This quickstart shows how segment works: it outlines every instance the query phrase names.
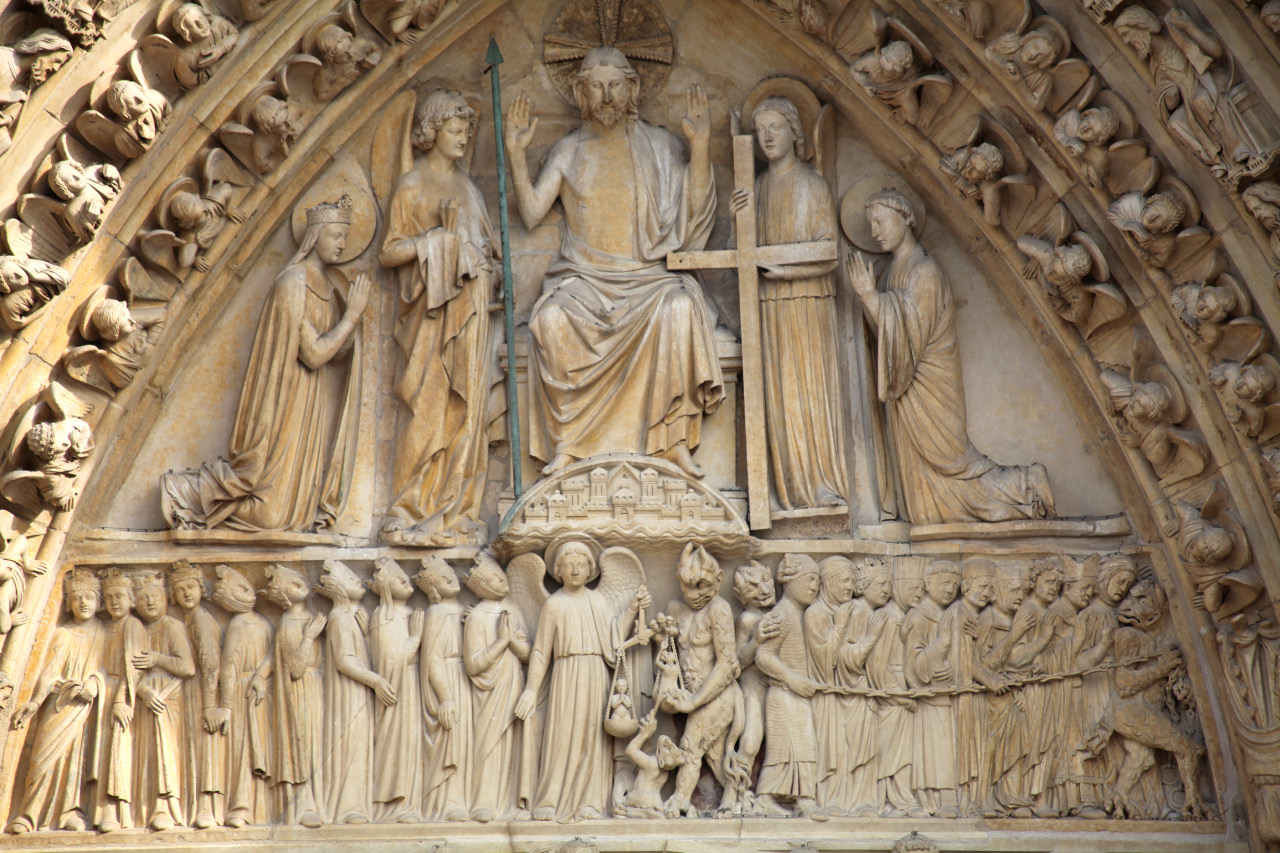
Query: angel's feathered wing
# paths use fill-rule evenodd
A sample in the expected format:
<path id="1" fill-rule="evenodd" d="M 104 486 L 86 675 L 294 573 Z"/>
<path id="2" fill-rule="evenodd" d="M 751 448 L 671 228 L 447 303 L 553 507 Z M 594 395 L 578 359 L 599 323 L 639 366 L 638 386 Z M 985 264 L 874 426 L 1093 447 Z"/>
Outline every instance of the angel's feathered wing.
<path id="1" fill-rule="evenodd" d="M 548 596 L 545 584 L 546 571 L 544 561 L 535 553 L 526 553 L 513 558 L 506 567 L 510 599 L 521 613 L 532 639 L 536 633 L 539 616 Z"/>

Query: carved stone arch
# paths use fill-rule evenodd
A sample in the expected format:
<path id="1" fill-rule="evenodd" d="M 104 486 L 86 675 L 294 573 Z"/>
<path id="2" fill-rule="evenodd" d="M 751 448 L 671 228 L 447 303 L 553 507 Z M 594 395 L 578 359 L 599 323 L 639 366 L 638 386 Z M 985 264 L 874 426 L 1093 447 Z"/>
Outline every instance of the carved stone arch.
<path id="1" fill-rule="evenodd" d="M 1190 605 L 1195 590 L 1178 554 L 1176 533 L 1151 507 L 1169 503 L 1166 491 L 1138 457 L 1123 450 L 1097 365 L 1074 330 L 1060 320 L 1020 270 L 1024 260 L 1008 233 L 984 223 L 946 181 L 939 168 L 944 151 L 913 127 L 890 124 L 883 106 L 849 79 L 846 63 L 825 44 L 794 28 L 779 30 L 775 48 L 793 57 L 823 98 L 847 116 L 877 123 L 876 150 L 929 200 L 931 212 L 950 232 L 967 238 L 1010 307 L 1042 344 L 1047 360 L 1079 409 L 1091 433 L 1107 436 L 1103 446 L 1138 538 L 1170 596 L 1179 641 L 1197 653 L 1191 664 L 1217 788 L 1225 806 L 1250 783 L 1238 777 L 1230 746 L 1230 719 L 1223 711 L 1221 678 L 1208 620 Z M 99 449 L 85 470 L 86 488 L 79 511 L 89 512 L 111 499 L 110 484 L 125 470 L 147 436 L 146 429 L 210 322 L 289 215 L 307 185 L 327 168 L 349 138 L 373 121 L 403 80 L 413 78 L 469 32 L 482 28 L 505 4 L 484 0 L 466 7 L 412 47 L 397 46 L 396 60 L 372 70 L 314 118 L 283 165 L 249 190 L 255 210 L 208 273 L 193 275 L 169 303 L 171 329 L 134 385 L 112 400 L 101 400 L 93 432 Z M 1280 538 L 1257 445 L 1241 440 L 1210 384 L 1207 368 L 1185 337 L 1173 308 L 1108 221 L 1105 205 L 1085 189 L 1045 133 L 1044 117 L 1033 114 L 1004 80 L 979 76 L 987 67 L 980 44 L 960 37 L 940 21 L 932 4 L 921 0 L 898 12 L 925 37 L 936 54 L 956 63 L 951 73 L 1026 146 L 1033 171 L 1074 214 L 1081 227 L 1099 235 L 1117 271 L 1114 277 L 1138 309 L 1160 360 L 1184 382 L 1194 418 L 1243 526 L 1273 602 L 1280 594 Z M 237 97 L 257 83 L 225 71 L 182 101 L 161 143 L 130 167 L 126 188 L 109 213 L 101 235 L 78 259 L 73 286 L 35 327 L 16 337 L 0 356 L 0 375 L 6 382 L 0 412 L 11 413 L 39 394 L 71 340 L 74 313 L 85 293 L 105 281 L 128 255 L 141 226 L 163 192 L 205 145 L 216 143 L 216 131 L 237 106 Z M 1241 221 L 1236 203 L 1215 183 L 1198 174 L 1187 180 L 1205 202 L 1205 219 L 1220 232 L 1229 261 L 1241 272 L 1262 318 L 1274 326 L 1280 315 L 1280 302 L 1263 271 L 1271 271 L 1256 229 Z M 271 69 L 289 57 L 300 35 L 333 4 L 306 4 L 300 15 L 278 12 L 253 25 L 253 45 L 240 55 L 248 67 Z M 59 597 L 51 578 L 32 584 L 43 620 L 16 634 L 3 653 L 4 672 L 22 672 L 47 641 Z M 1094 22 L 1064 1 L 1045 5 L 1063 18 L 1088 59 L 1102 57 Z M 75 529 L 70 512 L 53 517 L 39 554 L 59 566 L 64 538 Z M 1164 132 L 1143 122 L 1157 152 L 1181 175 L 1196 168 Z M 1100 64 L 1098 74 L 1121 93 L 1134 88 L 1119 64 Z M 744 0 L 734 12 L 772 26 L 774 14 L 762 5 Z M 5 750 L 6 786 L 17 754 L 10 738 Z"/>

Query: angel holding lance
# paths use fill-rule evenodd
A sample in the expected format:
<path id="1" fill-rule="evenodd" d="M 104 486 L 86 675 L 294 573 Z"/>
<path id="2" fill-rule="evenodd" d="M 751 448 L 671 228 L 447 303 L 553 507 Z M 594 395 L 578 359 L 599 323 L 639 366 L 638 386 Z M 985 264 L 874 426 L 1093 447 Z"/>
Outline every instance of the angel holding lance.
<path id="1" fill-rule="evenodd" d="M 488 531 L 480 517 L 489 460 L 488 446 L 506 437 L 502 418 L 506 409 L 497 349 L 501 341 L 498 316 L 489 312 L 489 304 L 501 282 L 501 269 L 485 201 L 460 164 L 475 133 L 476 113 L 458 92 L 441 89 L 431 92 L 415 109 L 411 136 L 413 147 L 424 153 L 396 182 L 390 198 L 387 233 L 379 255 L 382 266 L 398 270 L 400 307 L 395 337 L 406 359 L 394 388 L 403 405 L 399 416 L 393 474 L 394 500 L 383 531 L 402 544 L 484 543 Z"/>
<path id="2" fill-rule="evenodd" d="M 551 676 L 538 785 L 532 800 L 532 817 L 536 820 L 572 821 L 603 818 L 607 813 L 613 780 L 614 748 L 603 724 L 611 686 L 610 668 L 614 665 L 624 638 L 629 634 L 639 612 L 652 604 L 639 561 L 626 548 L 609 548 L 597 559 L 593 545 L 579 539 L 555 542 L 546 553 L 553 577 L 564 585 L 541 606 L 525 689 L 515 707 L 516 716 L 526 720 L 534 712 L 540 688 L 550 668 Z M 593 590 L 585 585 L 601 573 L 601 583 Z"/>

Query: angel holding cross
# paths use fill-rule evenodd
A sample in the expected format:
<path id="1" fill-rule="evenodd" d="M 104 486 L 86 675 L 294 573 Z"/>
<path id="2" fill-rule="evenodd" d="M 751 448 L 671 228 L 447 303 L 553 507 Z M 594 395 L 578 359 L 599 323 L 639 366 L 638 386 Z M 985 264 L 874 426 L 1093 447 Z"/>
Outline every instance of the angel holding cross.
<path id="1" fill-rule="evenodd" d="M 846 505 L 848 490 L 837 339 L 834 272 L 838 263 L 834 258 L 783 264 L 762 264 L 763 281 L 759 292 L 765 400 L 775 499 L 781 510 Z M 803 158 L 810 153 L 798 109 L 789 99 L 775 95 L 762 99 L 748 118 L 768 162 L 767 170 L 755 179 L 757 239 L 761 245 L 837 240 L 835 207 L 827 183 Z M 736 214 L 751 202 L 746 188 L 738 188 L 731 197 L 731 210 Z"/>

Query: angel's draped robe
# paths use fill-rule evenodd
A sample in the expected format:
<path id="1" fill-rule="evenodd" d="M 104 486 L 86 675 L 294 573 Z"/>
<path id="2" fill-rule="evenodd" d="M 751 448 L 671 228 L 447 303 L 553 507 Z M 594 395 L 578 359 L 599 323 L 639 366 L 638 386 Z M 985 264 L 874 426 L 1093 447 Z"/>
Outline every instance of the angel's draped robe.
<path id="1" fill-rule="evenodd" d="M 778 503 L 783 510 L 818 506 L 834 497 L 848 499 L 848 486 L 835 302 L 835 277 L 831 273 L 793 280 L 760 279 L 760 293 L 765 399 L 774 487 Z M 834 203 L 826 183 L 808 164 L 800 163 L 781 176 L 768 171 L 756 178 L 757 230 L 760 244 L 778 244 L 837 239 Z"/>
<path id="2" fill-rule="evenodd" d="M 431 532 L 474 530 L 479 525 L 491 444 L 504 440 L 506 403 L 497 351 L 502 339 L 499 315 L 489 312 L 490 299 L 494 298 L 499 268 L 493 245 L 493 232 L 482 195 L 472 182 L 463 178 L 467 193 L 460 199 L 456 231 L 426 227 L 434 212 L 426 204 L 437 196 L 421 187 L 434 170 L 422 164 L 400 178 L 391 200 L 385 245 L 407 240 L 413 243 L 417 259 L 399 267 L 400 309 L 394 337 L 407 359 L 395 382 L 396 395 L 402 401 L 393 472 L 393 501 L 390 512 L 413 526 L 431 519 Z"/>
<path id="3" fill-rule="evenodd" d="M 671 133 L 635 120 L 626 129 L 632 169 L 611 176 L 618 184 L 591 196 L 589 144 L 582 129 L 563 138 L 549 155 L 547 168 L 560 167 L 566 182 L 583 194 L 567 222 L 560 258 L 552 265 L 530 319 L 530 453 L 547 462 L 560 452 L 580 459 L 611 452 L 657 455 L 684 441 L 691 450 L 699 444 L 702 416 L 714 412 L 724 397 L 723 381 L 715 350 L 712 319 L 699 286 L 691 276 L 668 271 L 664 260 L 669 251 L 703 249 L 714 223 L 715 193 L 711 180 L 699 198 L 690 198 L 689 176 L 679 143 Z M 634 243 L 627 257 L 591 246 L 571 225 L 576 218 L 601 217 L 627 215 Z M 630 204 L 617 205 L 619 195 L 630 197 Z"/>
<path id="4" fill-rule="evenodd" d="M 950 285 L 940 265 L 918 244 L 904 258 L 895 258 L 885 273 L 878 326 L 878 394 L 886 406 L 909 521 L 915 525 L 1034 518 L 1052 514 L 1053 503 L 1043 466 L 999 466 L 976 449 L 967 435 L 966 411 L 955 319 L 955 305 Z"/>
<path id="5" fill-rule="evenodd" d="M 607 816 L 613 777 L 613 745 L 603 726 L 611 685 L 611 668 L 616 660 L 615 650 L 621 644 L 620 627 L 605 596 L 596 590 L 584 588 L 576 592 L 562 590 L 548 598 L 540 613 L 533 654 L 550 660 L 550 686 L 546 708 L 546 727 L 541 746 L 541 770 L 532 808 L 554 808 L 556 821 L 569 821 L 586 809 L 593 809 L 601 816 Z"/>

